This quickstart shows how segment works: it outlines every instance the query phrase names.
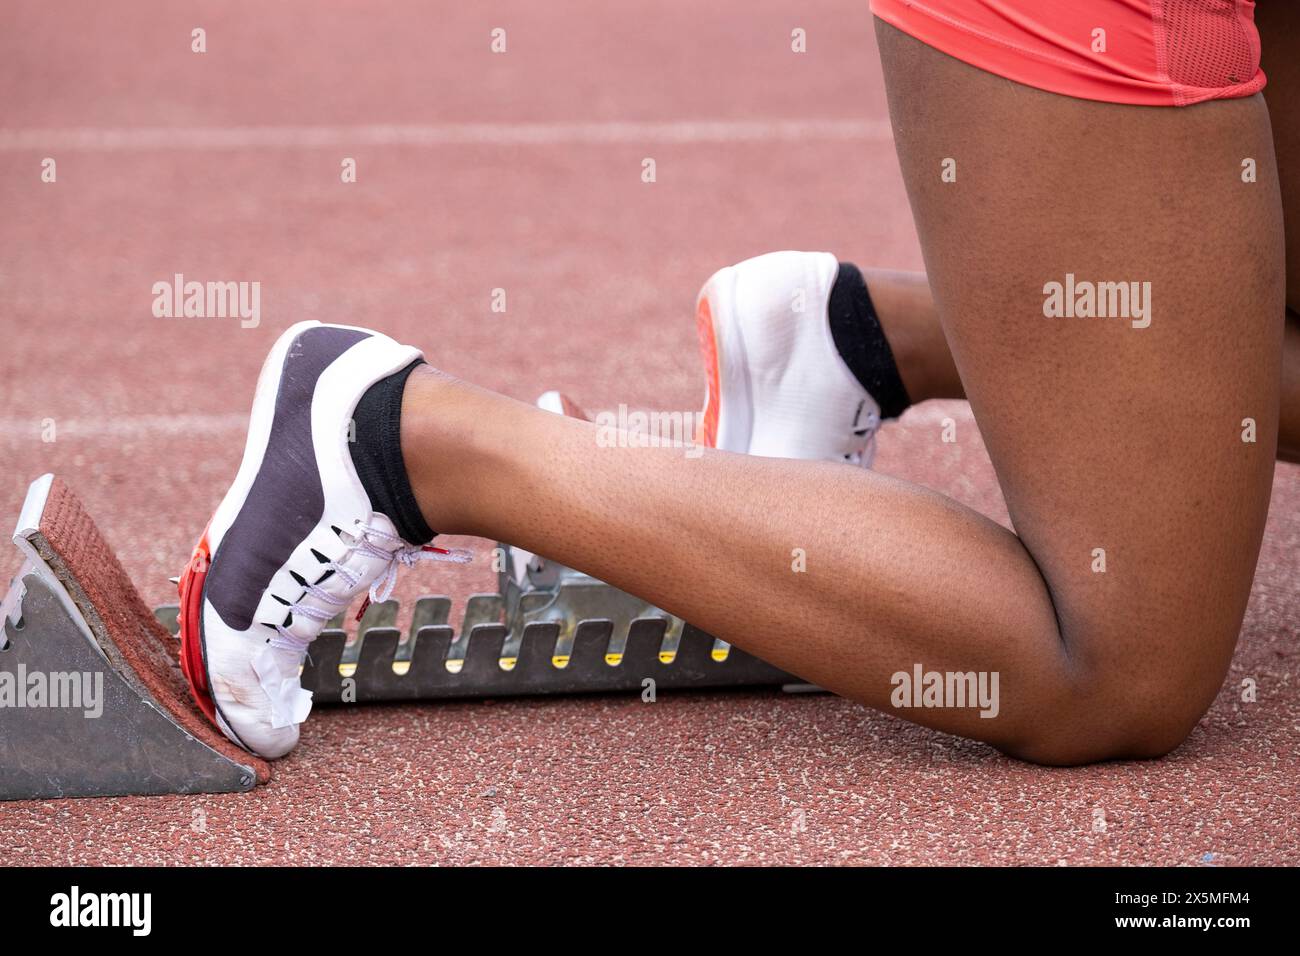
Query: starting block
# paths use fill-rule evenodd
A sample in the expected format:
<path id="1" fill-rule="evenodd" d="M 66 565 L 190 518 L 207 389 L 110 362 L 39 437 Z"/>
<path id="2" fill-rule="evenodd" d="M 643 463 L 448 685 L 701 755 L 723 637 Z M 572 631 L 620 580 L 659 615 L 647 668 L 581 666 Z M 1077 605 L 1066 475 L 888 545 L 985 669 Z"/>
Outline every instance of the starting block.
<path id="1" fill-rule="evenodd" d="M 31 485 L 13 537 L 25 560 L 0 609 L 0 799 L 242 791 L 271 779 L 271 766 L 226 740 L 194 706 L 178 666 L 177 605 L 149 610 L 81 504 L 62 481 L 48 474 Z M 396 629 L 399 608 L 395 600 L 371 604 L 349 639 L 340 613 L 313 643 L 300 678 L 317 705 L 605 692 L 640 692 L 652 682 L 656 690 L 767 686 L 794 692 L 818 689 L 604 582 L 502 543 L 495 554 L 499 590 L 467 598 L 459 630 L 450 626 L 451 599 L 437 595 L 417 599 L 406 632 Z"/>
<path id="2" fill-rule="evenodd" d="M 25 560 L 0 609 L 0 799 L 244 791 L 271 778 L 270 765 L 227 741 L 192 703 L 178 665 L 176 643 L 142 601 L 122 567 L 77 498 L 62 481 L 46 474 L 30 486 L 13 538 Z"/>

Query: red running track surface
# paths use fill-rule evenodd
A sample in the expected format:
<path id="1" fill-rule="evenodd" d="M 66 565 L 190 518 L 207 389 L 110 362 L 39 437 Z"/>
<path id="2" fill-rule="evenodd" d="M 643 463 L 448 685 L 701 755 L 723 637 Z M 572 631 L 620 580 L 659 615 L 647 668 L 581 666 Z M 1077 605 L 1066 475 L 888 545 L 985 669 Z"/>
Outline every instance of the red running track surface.
<path id="1" fill-rule="evenodd" d="M 11 3 L 0 12 L 0 458 L 0 516 L 15 516 L 28 480 L 51 469 L 76 488 L 150 603 L 175 600 L 169 585 L 237 466 L 247 405 L 262 356 L 280 329 L 302 318 L 369 324 L 422 346 L 436 365 L 524 399 L 558 386 L 587 408 L 697 409 L 702 389 L 691 316 L 695 290 L 720 265 L 775 248 L 825 248 L 858 262 L 918 269 L 918 250 L 891 144 L 866 2 L 763 0 L 458 4 L 255 2 Z M 4 863 L 558 863 L 1299 863 L 1300 677 L 1297 654 L 1300 470 L 1282 465 L 1245 630 L 1222 694 L 1186 744 L 1166 760 L 1047 771 L 834 698 L 752 692 L 617 698 L 462 703 L 318 711 L 271 785 L 249 795 L 13 803 L 0 812 Z M 993 474 L 965 405 L 919 407 L 883 433 L 880 468 L 940 489 L 1005 521 Z M 154 319 L 152 285 L 179 272 L 194 280 L 260 281 L 262 321 Z M 484 563 L 407 575 L 398 596 L 491 588 Z M 945 414 L 958 422 L 956 445 L 936 439 Z M 490 53 L 490 30 L 506 28 L 507 53 Z M 343 157 L 357 159 L 357 183 L 339 182 Z M 207 53 L 190 52 L 192 28 L 207 30 Z M 40 182 L 40 161 L 57 160 L 57 183 Z M 18 568 L 16 553 L 0 548 L 3 580 Z M 792 29 L 806 30 L 808 53 L 791 53 Z M 641 182 L 644 158 L 656 160 L 656 183 Z M 506 289 L 507 312 L 490 310 L 496 288 Z M 1258 701 L 1240 699 L 1245 679 L 1258 683 Z M 41 441 L 47 418 L 58 440 Z"/>

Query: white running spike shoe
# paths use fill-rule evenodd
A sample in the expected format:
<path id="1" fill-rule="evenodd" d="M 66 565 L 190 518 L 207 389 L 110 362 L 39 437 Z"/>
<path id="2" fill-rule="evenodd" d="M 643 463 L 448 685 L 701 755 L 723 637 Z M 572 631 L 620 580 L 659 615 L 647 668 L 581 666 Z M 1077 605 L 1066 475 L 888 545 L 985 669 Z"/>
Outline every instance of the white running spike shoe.
<path id="1" fill-rule="evenodd" d="M 840 460 L 870 468 L 880 416 L 880 406 L 849 370 L 835 347 L 829 324 L 828 300 L 840 266 L 832 254 L 783 251 L 755 257 L 718 271 L 704 284 L 697 301 L 697 328 L 707 376 L 706 402 L 696 440 L 707 447 L 767 457 Z"/>
<path id="2" fill-rule="evenodd" d="M 299 674 L 309 646 L 325 624 L 367 589 L 374 600 L 383 600 L 391 590 L 399 567 L 423 559 L 464 561 L 469 555 L 404 542 L 387 516 L 374 512 L 353 464 L 349 443 L 355 406 L 371 385 L 421 358 L 421 352 L 367 329 L 303 322 L 287 330 L 273 346 L 258 380 L 243 461 L 235 480 L 213 516 L 180 580 L 181 665 L 199 707 L 232 741 L 266 758 L 280 757 L 297 745 L 298 727 L 310 709 L 311 694 L 300 687 Z"/>

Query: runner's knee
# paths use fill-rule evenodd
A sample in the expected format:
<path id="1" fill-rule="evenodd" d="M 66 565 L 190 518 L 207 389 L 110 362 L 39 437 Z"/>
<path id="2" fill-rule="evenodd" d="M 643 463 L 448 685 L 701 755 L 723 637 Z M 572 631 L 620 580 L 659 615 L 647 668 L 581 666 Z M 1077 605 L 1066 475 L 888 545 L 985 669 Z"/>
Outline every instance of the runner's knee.
<path id="1" fill-rule="evenodd" d="M 1129 661 L 1124 655 L 1107 658 L 1078 675 L 1063 699 L 1037 722 L 1021 745 L 1007 750 L 1012 755 L 1038 763 L 1054 765 L 1071 765 L 1107 760 L 1159 758 L 1171 752 L 1183 742 L 1202 717 L 1221 687 L 1227 663 L 1210 662 L 1191 652 L 1190 648 L 1223 646 L 1211 636 L 1199 641 L 1190 636 L 1183 646 L 1190 650 L 1179 660 L 1162 659 L 1159 655 Z"/>

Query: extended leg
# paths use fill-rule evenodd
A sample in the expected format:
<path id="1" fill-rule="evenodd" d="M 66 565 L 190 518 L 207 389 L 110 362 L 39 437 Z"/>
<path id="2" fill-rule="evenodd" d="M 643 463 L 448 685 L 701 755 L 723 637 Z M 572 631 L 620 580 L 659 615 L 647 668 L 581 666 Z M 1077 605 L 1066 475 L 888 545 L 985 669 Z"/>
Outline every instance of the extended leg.
<path id="1" fill-rule="evenodd" d="M 403 449 L 417 495 L 433 528 L 503 538 L 602 577 L 782 666 L 854 699 L 890 711 L 891 674 L 913 668 L 1000 673 L 1002 711 L 992 720 L 965 709 L 894 711 L 928 725 L 982 739 L 1028 759 L 1062 762 L 1163 753 L 1183 739 L 1218 690 L 1240 626 L 1267 509 L 1277 423 L 1281 338 L 1281 225 L 1266 111 L 1258 98 L 1178 110 L 1140 110 L 1076 101 L 1006 84 L 883 28 L 882 46 L 904 166 L 944 324 L 1021 537 L 942 497 L 905 483 L 834 464 L 755 459 L 713 451 L 691 459 L 678 450 L 611 447 L 595 426 L 554 416 L 430 372 L 413 375 L 403 405 Z M 1151 282 L 1152 323 L 1142 330 L 1125 321 L 1044 318 L 1043 284 L 1067 275 Z M 963 167 L 963 190 L 940 194 L 939 159 L 955 153 Z M 1244 190 L 1235 172 L 1244 153 L 1259 159 L 1259 184 Z M 1242 443 L 1240 421 L 1257 422 L 1258 442 Z"/>

